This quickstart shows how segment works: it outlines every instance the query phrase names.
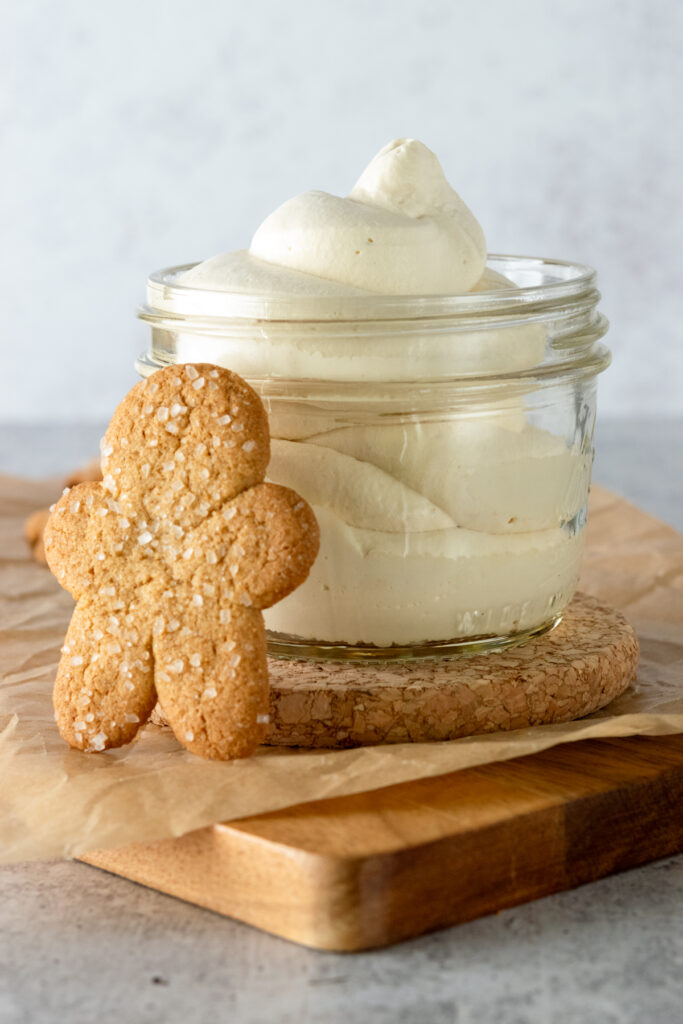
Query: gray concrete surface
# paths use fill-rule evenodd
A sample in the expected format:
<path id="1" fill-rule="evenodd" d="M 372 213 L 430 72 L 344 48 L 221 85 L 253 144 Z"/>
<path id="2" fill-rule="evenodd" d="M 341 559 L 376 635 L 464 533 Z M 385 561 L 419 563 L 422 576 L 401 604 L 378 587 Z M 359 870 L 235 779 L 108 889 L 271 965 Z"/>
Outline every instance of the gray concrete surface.
<path id="1" fill-rule="evenodd" d="M 683 1019 L 683 857 L 676 857 L 386 950 L 356 955 L 325 954 L 307 950 L 84 865 L 55 862 L 0 868 L 0 1023 L 5 1024 L 109 1024 L 211 1024 L 215 1022 L 296 1024 L 300 1022 L 390 1024 L 675 1024 Z M 683 423 L 679 421 L 607 421 L 600 425 L 595 478 L 671 522 L 683 527 Z M 67 470 L 95 449 L 100 427 L 0 428 L 0 471 L 46 473 Z"/>
<path id="2" fill-rule="evenodd" d="M 351 955 L 326 954 L 304 949 L 81 864 L 56 863 L 6 868 L 0 874 L 2 993 L 0 997 L 0 1020 L 14 1024 L 134 1024 L 209 1024 L 226 1021 L 236 1024 L 607 1024 L 674 1024 L 682 1019 L 683 857 L 659 863 L 382 951 Z"/>

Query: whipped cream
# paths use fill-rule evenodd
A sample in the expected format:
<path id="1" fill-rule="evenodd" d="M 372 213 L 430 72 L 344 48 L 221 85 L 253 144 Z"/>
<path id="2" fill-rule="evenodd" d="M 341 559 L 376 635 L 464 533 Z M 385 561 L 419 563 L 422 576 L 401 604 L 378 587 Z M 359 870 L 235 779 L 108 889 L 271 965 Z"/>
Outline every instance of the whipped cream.
<path id="1" fill-rule="evenodd" d="M 544 360 L 547 333 L 541 323 L 462 329 L 386 323 L 373 328 L 361 321 L 309 322 L 305 318 L 284 322 L 257 321 L 250 328 L 177 335 L 178 360 L 219 362 L 246 377 L 379 384 L 371 401 L 347 396 L 345 384 L 325 399 L 292 394 L 265 399 L 273 444 L 268 479 L 294 488 L 313 505 L 321 527 L 321 552 L 306 583 L 265 615 L 269 629 L 313 640 L 387 646 L 520 631 L 546 622 L 568 602 L 576 584 L 582 540 L 581 526 L 590 473 L 590 456 L 531 422 L 519 386 L 452 407 L 429 397 L 397 407 L 387 382 L 487 373 L 504 374 L 532 368 Z M 398 139 L 379 151 L 346 198 L 312 190 L 289 200 L 268 216 L 256 231 L 249 249 L 218 255 L 179 275 L 176 283 L 191 289 L 194 312 L 216 292 L 297 299 L 367 296 L 446 295 L 516 288 L 512 281 L 486 266 L 486 243 L 480 224 L 446 180 L 436 156 L 417 140 Z"/>
<path id="2" fill-rule="evenodd" d="M 447 295 L 515 288 L 512 282 L 486 265 L 486 243 L 482 229 L 466 205 L 448 183 L 437 158 L 422 142 L 402 138 L 387 145 L 370 163 L 346 199 L 315 190 L 292 198 L 270 214 L 256 231 L 249 249 L 219 254 L 178 275 L 177 284 L 207 291 L 204 308 L 211 310 L 211 291 L 270 298 L 284 296 L 292 300 L 295 313 L 297 299 L 364 297 L 370 295 Z M 542 324 L 510 325 L 500 329 L 449 331 L 439 324 L 412 331 L 409 346 L 398 344 L 395 332 L 378 327 L 372 336 L 348 324 L 337 329 L 338 338 L 331 340 L 329 325 L 306 321 L 293 323 L 260 321 L 257 338 L 179 335 L 177 355 L 181 361 L 208 361 L 231 367 L 248 378 L 267 376 L 348 381 L 408 380 L 474 373 L 514 372 L 535 366 L 543 359 L 547 335 Z M 202 303 L 192 302 L 195 313 Z"/>
<path id="3" fill-rule="evenodd" d="M 468 208 L 447 182 L 436 156 L 425 146 L 414 140 L 396 140 L 380 151 L 361 176 L 348 197 L 342 198 L 318 191 L 309 191 L 284 203 L 266 219 L 253 236 L 250 253 L 263 261 L 381 294 L 443 294 L 469 291 L 480 280 L 486 264 L 486 245 L 482 229 Z"/>
<path id="4" fill-rule="evenodd" d="M 256 294 L 354 294 L 372 292 L 385 295 L 450 294 L 468 291 L 479 283 L 486 266 L 486 243 L 482 229 L 471 212 L 447 182 L 437 157 L 423 144 L 411 139 L 398 139 L 383 148 L 365 170 L 347 198 L 312 190 L 290 199 L 269 215 L 257 230 L 248 251 L 230 253 L 208 260 L 182 275 L 178 283 Z"/>
<path id="5" fill-rule="evenodd" d="M 381 646 L 487 635 L 499 636 L 531 629 L 546 622 L 570 600 L 576 586 L 583 539 L 582 534 L 568 535 L 560 527 L 526 534 L 496 535 L 456 528 L 439 531 L 401 534 L 366 530 L 350 526 L 327 507 L 313 505 L 321 535 L 321 549 L 307 580 L 292 594 L 265 613 L 267 627 L 275 632 L 334 642 L 364 643 Z"/>

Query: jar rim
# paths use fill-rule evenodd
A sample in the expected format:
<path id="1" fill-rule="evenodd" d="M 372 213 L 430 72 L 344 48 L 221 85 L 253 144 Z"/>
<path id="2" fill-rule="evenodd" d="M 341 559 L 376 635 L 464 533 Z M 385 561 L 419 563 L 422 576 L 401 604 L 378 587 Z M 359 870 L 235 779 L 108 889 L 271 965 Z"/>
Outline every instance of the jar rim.
<path id="1" fill-rule="evenodd" d="M 577 305 L 596 304 L 600 296 L 596 288 L 596 272 L 590 266 L 577 262 L 530 256 L 488 254 L 487 266 L 509 278 L 514 287 L 457 294 L 422 295 L 397 295 L 301 296 L 287 295 L 265 296 L 219 290 L 178 283 L 177 277 L 198 264 L 191 263 L 169 267 L 152 273 L 147 281 L 147 304 L 139 309 L 138 314 L 142 320 L 190 317 L 204 321 L 241 320 L 279 322 L 336 322 L 388 320 L 428 320 L 448 317 L 462 320 L 527 316 L 570 309 Z"/>

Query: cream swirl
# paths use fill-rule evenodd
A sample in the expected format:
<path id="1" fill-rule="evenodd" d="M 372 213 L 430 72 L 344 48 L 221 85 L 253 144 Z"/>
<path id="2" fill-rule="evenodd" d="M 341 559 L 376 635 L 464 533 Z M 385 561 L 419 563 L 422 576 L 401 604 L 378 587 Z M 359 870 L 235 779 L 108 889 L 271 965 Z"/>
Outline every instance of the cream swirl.
<path id="1" fill-rule="evenodd" d="M 321 191 L 308 191 L 285 202 L 265 219 L 254 235 L 249 250 L 216 256 L 181 276 L 178 283 L 207 287 L 259 293 L 317 294 L 372 293 L 391 295 L 413 294 L 420 295 L 461 293 L 476 287 L 485 270 L 487 245 L 480 224 L 446 179 L 437 157 L 420 141 L 399 138 L 383 148 L 363 172 L 348 197 L 343 198 Z"/>
<path id="2" fill-rule="evenodd" d="M 479 281 L 486 263 L 486 241 L 479 223 L 447 181 L 437 157 L 419 141 L 399 139 L 382 149 L 363 173 L 348 197 L 342 198 L 319 191 L 306 192 L 284 203 L 265 220 L 255 233 L 249 252 L 263 261 L 382 294 L 436 294 L 468 291 Z"/>

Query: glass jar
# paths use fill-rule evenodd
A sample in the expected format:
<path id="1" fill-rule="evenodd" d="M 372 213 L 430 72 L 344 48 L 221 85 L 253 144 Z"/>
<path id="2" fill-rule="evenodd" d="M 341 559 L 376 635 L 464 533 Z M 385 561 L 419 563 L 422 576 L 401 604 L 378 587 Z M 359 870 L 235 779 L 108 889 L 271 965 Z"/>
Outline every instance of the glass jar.
<path id="1" fill-rule="evenodd" d="M 138 315 L 152 327 L 151 347 L 137 364 L 142 375 L 174 362 L 209 362 L 230 368 L 248 380 L 262 398 L 270 418 L 272 455 L 268 479 L 294 488 L 313 505 L 321 530 L 321 550 L 306 583 L 265 614 L 271 655 L 344 659 L 424 658 L 501 649 L 554 627 L 573 594 L 579 573 L 592 461 L 597 374 L 609 365 L 609 350 L 600 342 L 608 323 L 598 311 L 594 271 L 579 264 L 523 257 L 491 256 L 488 264 L 515 285 L 451 296 L 257 297 L 183 286 L 176 278 L 190 266 L 167 269 L 149 277 L 147 302 Z"/>

